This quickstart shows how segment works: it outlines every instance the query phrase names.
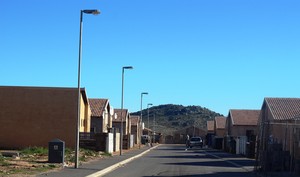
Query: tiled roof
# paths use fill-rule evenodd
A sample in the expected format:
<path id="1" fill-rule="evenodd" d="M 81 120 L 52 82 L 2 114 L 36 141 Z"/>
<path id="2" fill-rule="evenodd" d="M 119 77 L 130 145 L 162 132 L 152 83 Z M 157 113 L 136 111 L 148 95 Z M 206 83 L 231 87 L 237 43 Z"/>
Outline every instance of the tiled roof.
<path id="1" fill-rule="evenodd" d="M 137 125 L 139 121 L 140 117 L 141 116 L 130 116 L 131 121 L 131 125 Z"/>
<path id="2" fill-rule="evenodd" d="M 300 116 L 300 98 L 265 98 L 265 102 L 270 109 L 274 119 L 277 120 L 285 120 L 298 118 L 299 120 Z"/>
<path id="3" fill-rule="evenodd" d="M 215 117 L 216 127 L 216 129 L 225 129 L 226 119 L 226 118 L 222 116 L 217 116 L 219 117 Z"/>
<path id="4" fill-rule="evenodd" d="M 93 117 L 101 117 L 103 114 L 104 109 L 108 102 L 108 99 L 89 99 L 90 106 L 91 108 L 91 112 Z"/>
<path id="5" fill-rule="evenodd" d="M 260 110 L 237 110 L 231 109 L 230 112 L 232 123 L 232 125 L 257 125 L 258 120 L 260 112 Z"/>
<path id="6" fill-rule="evenodd" d="M 207 121 L 207 131 L 214 131 L 214 120 L 209 120 L 211 121 Z"/>
<path id="7" fill-rule="evenodd" d="M 128 113 L 128 109 L 122 109 L 124 110 L 120 109 L 114 109 L 115 114 L 117 114 L 117 119 L 113 119 L 113 122 L 121 122 L 121 114 L 122 112 L 123 122 L 126 121 L 126 117 Z"/>

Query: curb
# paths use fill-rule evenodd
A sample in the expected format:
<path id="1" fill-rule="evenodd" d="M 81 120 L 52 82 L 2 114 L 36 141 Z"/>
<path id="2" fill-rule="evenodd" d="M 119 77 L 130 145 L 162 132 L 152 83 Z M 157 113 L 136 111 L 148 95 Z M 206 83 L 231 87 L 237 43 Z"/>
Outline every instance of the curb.
<path id="1" fill-rule="evenodd" d="M 133 160 L 142 156 L 147 153 L 153 149 L 157 148 L 159 145 L 152 147 L 149 149 L 137 155 L 122 161 L 111 166 L 97 172 L 86 176 L 87 177 L 100 177 L 120 167 L 128 163 Z"/>

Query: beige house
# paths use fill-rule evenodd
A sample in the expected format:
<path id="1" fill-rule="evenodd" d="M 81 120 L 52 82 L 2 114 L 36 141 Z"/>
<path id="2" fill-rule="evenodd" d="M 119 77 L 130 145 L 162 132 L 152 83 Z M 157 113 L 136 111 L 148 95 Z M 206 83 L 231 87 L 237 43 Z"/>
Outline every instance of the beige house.
<path id="1" fill-rule="evenodd" d="M 214 127 L 215 136 L 218 137 L 223 138 L 225 135 L 225 130 L 226 118 L 222 116 L 218 116 L 216 118 L 215 116 Z"/>
<path id="2" fill-rule="evenodd" d="M 212 147 L 213 143 L 213 138 L 215 135 L 215 122 L 214 120 L 211 120 L 207 121 L 207 127 L 206 125 L 207 130 L 206 135 L 206 139 L 205 144 L 209 146 L 210 147 Z"/>
<path id="3" fill-rule="evenodd" d="M 243 110 L 231 109 L 226 120 L 226 129 L 225 134 L 232 137 L 247 136 L 248 134 L 252 134 L 256 135 L 257 133 L 257 124 L 260 113 L 260 110 Z"/>
<path id="4" fill-rule="evenodd" d="M 131 134 L 135 136 L 134 137 L 135 142 L 133 143 L 138 144 L 140 141 L 140 136 L 141 138 L 140 133 L 141 133 L 140 130 L 140 116 L 135 116 L 131 115 L 130 117 L 131 121 Z"/>
<path id="5" fill-rule="evenodd" d="M 78 92 L 77 88 L 40 87 L 29 87 L 7 86 L 0 86 L 0 148 L 18 149 L 31 146 L 40 146 L 47 147 L 49 141 L 57 138 L 65 142 L 66 147 L 75 147 L 77 118 L 77 112 Z M 81 89 L 80 132 L 90 132 L 90 117 L 91 113 L 85 89 Z"/>
<path id="6" fill-rule="evenodd" d="M 120 132 L 121 128 L 121 123 L 123 123 L 123 135 L 127 135 L 130 134 L 131 130 L 131 122 L 130 115 L 128 111 L 128 109 L 114 109 L 115 114 L 116 112 L 116 117 L 117 118 L 113 119 L 112 123 L 113 127 L 118 129 Z"/>
<path id="7" fill-rule="evenodd" d="M 238 154 L 246 155 L 252 158 L 255 150 L 255 135 L 257 135 L 257 128 L 258 130 L 257 124 L 260 113 L 260 110 L 246 110 L 248 109 L 241 110 L 235 109 L 231 109 L 226 120 L 226 128 L 225 133 L 224 146 L 223 148 L 227 151 Z M 246 145 L 250 143 L 251 145 L 249 146 Z"/>
<path id="8" fill-rule="evenodd" d="M 108 99 L 89 99 L 89 101 L 91 109 L 92 114 L 91 115 L 91 132 L 98 133 L 107 133 L 111 130 L 112 126 L 112 120 L 114 116 L 114 109 L 111 107 Z"/>
<path id="9" fill-rule="evenodd" d="M 207 122 L 207 134 L 214 134 L 215 132 L 215 121 L 214 120 L 210 120 L 208 121 Z"/>

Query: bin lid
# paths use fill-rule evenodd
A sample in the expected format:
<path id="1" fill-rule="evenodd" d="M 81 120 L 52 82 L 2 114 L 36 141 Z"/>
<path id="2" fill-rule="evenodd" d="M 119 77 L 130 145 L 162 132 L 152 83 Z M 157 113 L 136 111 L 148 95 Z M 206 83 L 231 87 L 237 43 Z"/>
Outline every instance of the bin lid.
<path id="1" fill-rule="evenodd" d="M 59 139 L 54 139 L 49 142 L 63 142 L 63 143 L 65 142 Z"/>

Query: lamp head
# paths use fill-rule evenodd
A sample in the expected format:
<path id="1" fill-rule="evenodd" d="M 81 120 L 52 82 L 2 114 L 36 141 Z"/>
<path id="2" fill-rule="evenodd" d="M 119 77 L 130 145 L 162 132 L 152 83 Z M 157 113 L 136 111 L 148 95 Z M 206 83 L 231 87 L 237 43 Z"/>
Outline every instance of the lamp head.
<path id="1" fill-rule="evenodd" d="M 92 9 L 90 10 L 82 10 L 83 13 L 96 15 L 100 14 L 100 11 L 96 9 Z"/>
<path id="2" fill-rule="evenodd" d="M 123 69 L 133 69 L 133 67 L 131 66 L 124 66 Z"/>

